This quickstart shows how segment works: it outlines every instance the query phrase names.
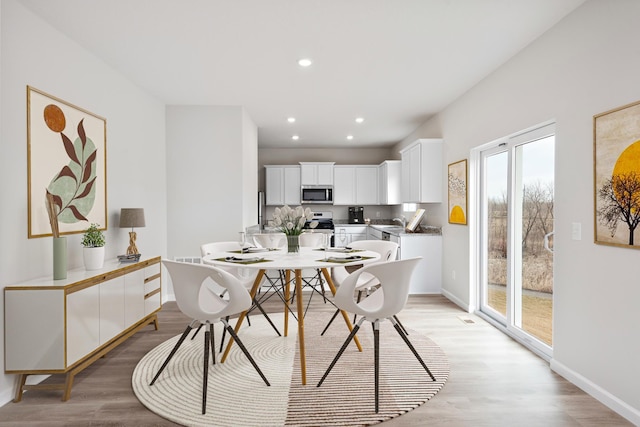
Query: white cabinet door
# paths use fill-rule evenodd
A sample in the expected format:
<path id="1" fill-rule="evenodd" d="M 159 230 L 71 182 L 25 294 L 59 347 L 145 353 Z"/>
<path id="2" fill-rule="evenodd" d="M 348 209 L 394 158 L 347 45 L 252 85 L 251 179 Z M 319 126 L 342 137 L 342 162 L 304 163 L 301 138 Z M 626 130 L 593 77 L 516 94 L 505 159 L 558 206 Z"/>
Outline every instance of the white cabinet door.
<path id="1" fill-rule="evenodd" d="M 331 164 L 317 164 L 317 185 L 334 185 L 333 177 L 334 178 L 333 174 L 333 170 L 334 166 L 332 162 Z"/>
<path id="2" fill-rule="evenodd" d="M 300 167 L 295 165 L 286 165 L 282 166 L 268 165 L 265 168 L 265 182 L 266 192 L 265 205 L 300 205 Z"/>
<path id="3" fill-rule="evenodd" d="M 355 203 L 365 205 L 378 205 L 378 170 L 377 166 L 357 166 L 355 169 L 355 179 L 356 183 L 355 198 Z"/>
<path id="4" fill-rule="evenodd" d="M 266 193 L 265 200 L 266 205 L 277 205 L 284 204 L 284 167 L 277 167 L 265 166 L 266 169 L 265 174 Z"/>
<path id="5" fill-rule="evenodd" d="M 440 294 L 442 281 L 442 236 L 431 236 L 427 235 L 419 236 L 408 236 L 400 235 L 399 243 L 400 247 L 400 259 L 407 259 L 422 255 L 422 258 L 413 274 L 411 281 L 410 290 L 410 294 Z"/>
<path id="6" fill-rule="evenodd" d="M 124 277 L 125 283 L 124 317 L 126 329 L 141 319 L 145 315 L 144 308 L 145 282 L 144 284 L 144 270 L 140 269 L 130 273 Z"/>
<path id="7" fill-rule="evenodd" d="M 379 205 L 396 205 L 402 203 L 401 186 L 401 171 L 402 169 L 400 160 L 388 160 L 378 166 L 378 181 Z"/>
<path id="8" fill-rule="evenodd" d="M 355 196 L 356 189 L 355 176 L 355 171 L 354 167 L 348 166 L 335 166 L 333 170 L 334 176 L 334 180 L 333 201 L 334 205 L 350 205 L 356 203 Z"/>
<path id="9" fill-rule="evenodd" d="M 436 139 L 422 139 L 401 151 L 402 160 L 402 201 L 416 203 L 438 203 L 443 201 L 442 176 L 442 140 Z"/>
<path id="10" fill-rule="evenodd" d="M 301 185 L 334 185 L 334 176 L 333 174 L 334 162 L 300 162 L 301 176 Z"/>
<path id="11" fill-rule="evenodd" d="M 100 345 L 104 344 L 120 333 L 125 329 L 125 277 L 121 276 L 104 282 L 98 285 L 100 297 L 100 312 Z"/>
<path id="12" fill-rule="evenodd" d="M 69 366 L 93 351 L 99 346 L 100 340 L 100 319 L 99 315 L 100 311 L 100 297 L 99 286 L 92 286 L 76 292 L 71 293 L 67 295 L 67 323 L 66 327 L 67 341 L 67 352 L 66 365 Z"/>
<path id="13" fill-rule="evenodd" d="M 285 167 L 283 176 L 284 176 L 283 188 L 284 196 L 283 203 L 292 206 L 300 205 L 301 187 L 301 172 L 299 166 L 293 166 L 291 167 Z"/>

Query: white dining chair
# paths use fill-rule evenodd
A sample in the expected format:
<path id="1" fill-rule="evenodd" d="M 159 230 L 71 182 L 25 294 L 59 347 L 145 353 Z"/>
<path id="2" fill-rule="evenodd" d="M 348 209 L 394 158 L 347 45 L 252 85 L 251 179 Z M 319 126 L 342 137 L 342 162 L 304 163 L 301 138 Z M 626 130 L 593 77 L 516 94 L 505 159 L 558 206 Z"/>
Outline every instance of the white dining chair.
<path id="1" fill-rule="evenodd" d="M 213 242 L 201 245 L 201 257 L 229 252 L 240 251 L 241 247 L 238 242 L 230 241 L 224 241 L 220 242 Z M 247 290 L 251 290 L 257 276 L 257 271 L 234 266 L 227 267 L 218 267 L 236 277 Z M 255 307 L 259 310 L 277 334 L 279 337 L 281 334 L 260 303 L 258 299 L 254 297 L 253 304 L 248 311 L 250 313 Z M 221 343 L 221 349 L 224 342 L 224 333 Z M 198 333 L 199 329 L 194 333 L 194 337 Z M 250 326 L 249 317 L 247 321 Z"/>
<path id="2" fill-rule="evenodd" d="M 382 240 L 362 240 L 352 242 L 348 247 L 355 250 L 367 250 L 377 252 L 381 257 L 374 263 L 382 263 L 396 260 L 399 245 L 394 242 Z M 372 289 L 380 283 L 372 274 L 366 273 L 359 276 L 358 282 L 355 290 L 357 293 L 357 303 L 361 300 L 363 293 L 369 294 Z M 335 266 L 332 270 L 332 279 L 336 287 L 340 287 L 343 282 L 349 275 L 353 267 Z M 321 333 L 323 335 L 331 324 L 338 314 L 340 310 L 336 310 L 331 318 Z M 356 314 L 352 322 L 356 322 Z M 395 320 L 400 323 L 398 319 Z"/>
<path id="3" fill-rule="evenodd" d="M 251 298 L 245 286 L 235 277 L 229 273 L 217 267 L 199 264 L 163 260 L 162 264 L 166 267 L 172 282 L 177 305 L 184 314 L 192 319 L 150 383 L 152 387 L 195 325 L 205 325 L 202 399 L 202 414 L 206 413 L 209 360 L 209 352 L 211 351 L 212 362 L 216 365 L 214 330 L 214 324 L 220 322 L 233 338 L 266 385 L 271 385 L 247 349 L 228 322 L 229 316 L 240 313 L 248 309 L 252 303 Z M 221 298 L 203 283 L 212 281 L 226 290 L 226 299 Z"/>
<path id="4" fill-rule="evenodd" d="M 411 276 L 422 257 L 408 259 L 370 264 L 350 274 L 338 289 L 335 298 L 335 303 L 340 309 L 360 315 L 360 319 L 353 329 L 316 386 L 320 387 L 327 377 L 364 321 L 372 322 L 374 337 L 375 412 L 378 413 L 379 407 L 379 322 L 389 319 L 397 332 L 429 375 L 432 381 L 437 380 L 409 340 L 406 333 L 396 320 L 395 315 L 405 307 L 408 298 Z M 373 277 L 381 285 L 372 294 L 359 302 L 354 301 L 354 292 L 358 286 L 359 278 L 364 275 Z M 344 381 L 343 376 L 338 381 Z"/>
<path id="5" fill-rule="evenodd" d="M 305 311 L 306 314 L 312 299 L 314 293 L 317 293 L 323 297 L 323 300 L 326 304 L 327 300 L 325 290 L 325 282 L 320 269 L 316 269 L 313 275 L 302 275 L 303 289 L 306 287 L 311 289 L 311 293 Z M 325 239 L 330 237 L 327 233 L 305 232 L 300 235 L 299 240 L 300 247 L 313 248 L 323 248 Z"/>

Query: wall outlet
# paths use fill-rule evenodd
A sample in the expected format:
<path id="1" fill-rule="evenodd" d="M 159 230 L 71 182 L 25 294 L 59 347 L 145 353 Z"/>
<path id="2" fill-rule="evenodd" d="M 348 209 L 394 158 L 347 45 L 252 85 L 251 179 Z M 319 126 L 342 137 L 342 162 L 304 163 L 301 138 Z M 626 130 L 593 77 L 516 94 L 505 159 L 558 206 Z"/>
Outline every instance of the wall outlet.
<path id="1" fill-rule="evenodd" d="M 380 218 L 380 211 L 376 211 L 376 218 Z"/>
<path id="2" fill-rule="evenodd" d="M 456 271 L 454 270 L 452 270 L 452 279 L 455 280 L 456 278 Z"/>

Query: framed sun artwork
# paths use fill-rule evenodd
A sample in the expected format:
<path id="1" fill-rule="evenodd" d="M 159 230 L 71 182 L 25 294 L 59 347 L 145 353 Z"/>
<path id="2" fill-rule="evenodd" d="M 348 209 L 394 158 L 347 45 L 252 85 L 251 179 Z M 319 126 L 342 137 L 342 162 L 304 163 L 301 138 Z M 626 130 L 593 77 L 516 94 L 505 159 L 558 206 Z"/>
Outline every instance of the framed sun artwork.
<path id="1" fill-rule="evenodd" d="M 28 202 L 28 238 L 52 236 L 52 229 L 49 212 L 53 211 L 61 234 L 83 233 L 92 223 L 98 224 L 101 230 L 107 230 L 106 171 L 106 119 L 27 85 L 27 140 Z"/>
<path id="2" fill-rule="evenodd" d="M 600 244 L 640 249 L 640 231 L 638 231 L 640 223 L 640 101 L 638 101 L 594 116 L 594 242 Z"/>
<path id="3" fill-rule="evenodd" d="M 465 159 L 448 165 L 448 223 L 455 224 L 467 225 L 467 160 Z"/>

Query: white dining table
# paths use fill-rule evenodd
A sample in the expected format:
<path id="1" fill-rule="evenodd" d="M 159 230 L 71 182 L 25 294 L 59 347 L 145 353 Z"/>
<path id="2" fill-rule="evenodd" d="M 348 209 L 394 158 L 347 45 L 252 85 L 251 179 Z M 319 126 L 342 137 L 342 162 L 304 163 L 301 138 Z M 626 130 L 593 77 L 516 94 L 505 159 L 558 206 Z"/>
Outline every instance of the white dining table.
<path id="1" fill-rule="evenodd" d="M 202 258 L 204 263 L 221 267 L 228 267 L 232 266 L 259 270 L 249 293 L 253 300 L 267 270 L 280 270 L 285 271 L 285 277 L 284 290 L 285 294 L 284 321 L 284 335 L 287 336 L 289 307 L 288 308 L 290 275 L 294 272 L 297 317 L 298 323 L 298 336 L 302 385 L 306 385 L 306 363 L 304 339 L 304 318 L 302 294 L 302 269 L 320 269 L 333 295 L 337 292 L 328 269 L 337 266 L 353 266 L 374 262 L 380 258 L 379 253 L 372 251 L 345 251 L 339 248 L 329 248 L 325 253 L 322 249 L 301 247 L 298 253 L 289 253 L 285 250 L 277 250 L 261 252 L 239 253 L 235 251 L 208 255 Z M 348 314 L 343 310 L 339 310 L 350 332 L 353 328 Z M 238 331 L 247 313 L 245 310 L 240 314 L 234 330 Z M 224 363 L 234 340 L 231 338 L 220 361 Z M 359 351 L 363 350 L 356 336 L 354 339 Z"/>

